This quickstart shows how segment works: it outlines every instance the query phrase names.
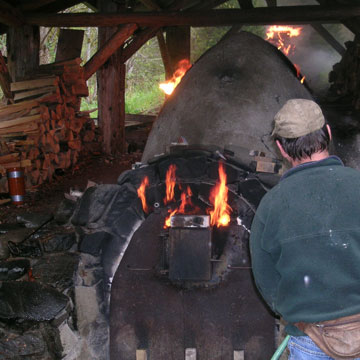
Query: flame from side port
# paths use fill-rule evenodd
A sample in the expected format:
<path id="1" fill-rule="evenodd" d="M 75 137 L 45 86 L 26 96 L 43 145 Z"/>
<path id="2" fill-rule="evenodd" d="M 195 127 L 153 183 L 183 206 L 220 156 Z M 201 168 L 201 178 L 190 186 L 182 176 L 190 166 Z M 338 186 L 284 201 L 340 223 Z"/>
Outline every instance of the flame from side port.
<path id="1" fill-rule="evenodd" d="M 145 192 L 146 194 L 146 189 L 149 185 L 149 180 L 147 176 L 145 176 L 140 186 L 137 190 L 138 197 L 141 199 L 143 210 L 146 213 L 148 213 L 149 209 L 146 202 L 146 197 Z"/>
<path id="2" fill-rule="evenodd" d="M 174 200 L 174 194 L 176 182 L 176 166 L 172 164 L 171 164 L 168 169 L 166 175 L 166 196 L 163 201 L 165 205 Z"/>
<path id="3" fill-rule="evenodd" d="M 173 75 L 171 79 L 159 84 L 159 88 L 167 95 L 171 95 L 174 90 L 176 87 L 180 82 L 182 78 L 185 74 L 191 67 L 192 66 L 188 60 L 184 59 L 185 60 L 181 60 L 178 64 L 178 66 Z"/>
<path id="4" fill-rule="evenodd" d="M 210 196 L 210 201 L 214 206 L 213 210 L 209 211 L 211 223 L 212 226 L 216 226 L 218 227 L 223 226 L 227 226 L 230 221 L 230 213 L 232 209 L 227 203 L 228 199 L 228 189 L 226 185 L 226 179 L 227 179 L 223 164 L 220 161 L 218 170 L 219 172 L 219 181 L 212 190 Z"/>
<path id="5" fill-rule="evenodd" d="M 192 201 L 191 200 L 192 192 L 189 186 L 188 185 L 186 191 L 183 191 L 181 195 L 181 203 L 179 207 L 174 210 L 168 210 L 169 214 L 165 221 L 164 229 L 171 226 L 171 217 L 177 213 L 181 214 L 185 214 L 186 212 L 186 207 L 189 206 L 193 207 Z"/>

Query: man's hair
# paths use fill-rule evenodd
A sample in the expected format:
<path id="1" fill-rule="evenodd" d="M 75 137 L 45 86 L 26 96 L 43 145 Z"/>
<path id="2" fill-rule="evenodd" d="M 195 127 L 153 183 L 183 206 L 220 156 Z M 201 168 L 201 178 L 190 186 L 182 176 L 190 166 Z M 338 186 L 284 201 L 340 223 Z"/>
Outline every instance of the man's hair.
<path id="1" fill-rule="evenodd" d="M 300 160 L 307 157 L 311 157 L 315 153 L 327 150 L 329 149 L 330 140 L 330 136 L 327 128 L 325 124 L 322 128 L 309 134 L 296 138 L 286 138 L 275 135 L 274 141 L 278 140 L 282 146 L 285 152 L 294 160 Z"/>

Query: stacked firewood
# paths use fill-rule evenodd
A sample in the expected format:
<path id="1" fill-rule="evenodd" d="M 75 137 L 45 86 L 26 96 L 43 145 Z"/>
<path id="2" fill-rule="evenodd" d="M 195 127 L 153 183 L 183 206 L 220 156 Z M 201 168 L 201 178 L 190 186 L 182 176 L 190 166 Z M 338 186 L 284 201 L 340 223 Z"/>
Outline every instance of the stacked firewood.
<path id="1" fill-rule="evenodd" d="M 340 62 L 335 64 L 329 75 L 329 81 L 331 84 L 329 92 L 329 99 L 334 100 L 339 100 L 348 105 L 352 105 L 356 109 L 360 109 L 360 88 L 358 79 L 360 79 L 360 41 L 349 41 L 345 43 L 346 51 Z"/>
<path id="2" fill-rule="evenodd" d="M 89 96 L 83 69 L 80 65 L 81 59 L 68 61 L 41 66 L 31 79 L 19 82 L 11 83 L 11 90 L 15 104 L 0 106 L 0 174 L 5 175 L 7 169 L 22 166 L 25 170 L 28 187 L 52 180 L 55 169 L 66 169 L 76 164 L 80 153 L 85 148 L 90 149 L 92 143 L 102 141 L 96 131 L 94 121 L 90 117 L 88 112 L 80 112 L 80 97 Z"/>

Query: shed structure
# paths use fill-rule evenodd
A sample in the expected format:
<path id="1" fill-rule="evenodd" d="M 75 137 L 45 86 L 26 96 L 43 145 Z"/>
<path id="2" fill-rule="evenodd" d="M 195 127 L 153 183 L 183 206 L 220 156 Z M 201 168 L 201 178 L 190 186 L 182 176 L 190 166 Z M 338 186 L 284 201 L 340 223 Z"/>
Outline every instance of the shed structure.
<path id="1" fill-rule="evenodd" d="M 98 72 L 99 123 L 103 132 L 103 150 L 110 155 L 125 152 L 125 62 L 150 39 L 156 36 L 158 40 L 164 65 L 166 76 L 170 77 L 174 70 L 175 64 L 181 59 L 190 58 L 190 27 L 217 26 L 265 25 L 274 24 L 311 24 L 317 32 L 342 55 L 346 50 L 322 25 L 328 23 L 342 23 L 352 31 L 357 37 L 360 33 L 360 3 L 348 0 L 314 0 L 314 5 L 278 6 L 277 0 L 267 0 L 263 3 L 268 6 L 254 8 L 252 0 L 238 0 L 239 8 L 233 9 L 217 9 L 228 0 L 95 0 L 84 2 L 95 12 L 91 13 L 63 13 L 64 10 L 83 2 L 78 0 L 15 0 L 0 0 L 0 33 L 7 33 L 8 60 L 7 64 L 12 82 L 24 79 L 27 73 L 39 65 L 39 26 L 68 28 L 87 27 L 99 27 L 99 50 L 84 66 L 85 79 Z M 4 93 L 10 96 L 6 84 L 9 79 L 0 75 L 0 82 Z"/>

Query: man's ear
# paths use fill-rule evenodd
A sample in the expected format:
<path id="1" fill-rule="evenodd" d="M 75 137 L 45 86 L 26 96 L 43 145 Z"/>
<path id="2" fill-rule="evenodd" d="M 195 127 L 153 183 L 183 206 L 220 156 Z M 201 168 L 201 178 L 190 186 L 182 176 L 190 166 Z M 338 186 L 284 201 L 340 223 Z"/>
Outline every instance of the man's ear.
<path id="1" fill-rule="evenodd" d="M 284 158 L 291 163 L 292 162 L 290 156 L 286 153 L 281 144 L 278 139 L 277 141 L 276 139 L 276 144 L 283 158 Z"/>
<path id="2" fill-rule="evenodd" d="M 326 123 L 326 127 L 329 135 L 330 140 L 332 140 L 332 134 L 330 126 L 327 124 Z"/>

